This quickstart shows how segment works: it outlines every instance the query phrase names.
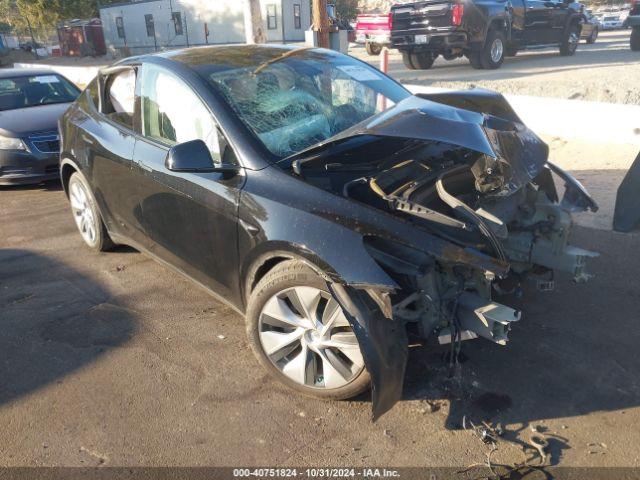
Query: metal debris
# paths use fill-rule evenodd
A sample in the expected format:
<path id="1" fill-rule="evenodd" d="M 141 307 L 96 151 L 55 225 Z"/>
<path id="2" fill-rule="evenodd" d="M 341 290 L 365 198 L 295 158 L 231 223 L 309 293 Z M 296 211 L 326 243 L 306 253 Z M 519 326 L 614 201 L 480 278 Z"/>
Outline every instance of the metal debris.
<path id="1" fill-rule="evenodd" d="M 465 414 L 462 420 L 462 425 L 464 430 L 469 430 L 485 444 L 490 446 L 490 450 L 487 452 L 485 461 L 481 463 L 474 463 L 457 473 L 464 473 L 474 468 L 483 467 L 488 468 L 492 475 L 492 478 L 510 478 L 511 474 L 523 469 L 539 469 L 548 466 L 548 459 L 549 455 L 547 451 L 548 443 L 546 436 L 541 432 L 541 428 L 537 426 L 531 426 L 532 434 L 527 442 L 522 442 L 520 451 L 524 455 L 524 459 L 521 463 L 505 464 L 496 463 L 492 458 L 495 452 L 499 450 L 501 445 L 505 445 L 512 448 L 517 448 L 517 443 L 503 438 L 504 431 L 500 423 L 492 425 L 484 421 L 477 425 L 467 419 Z M 528 448 L 535 450 L 537 455 L 528 459 L 526 452 Z M 504 473 L 497 473 L 496 468 L 504 469 Z M 540 459 L 535 462 L 536 458 Z"/>

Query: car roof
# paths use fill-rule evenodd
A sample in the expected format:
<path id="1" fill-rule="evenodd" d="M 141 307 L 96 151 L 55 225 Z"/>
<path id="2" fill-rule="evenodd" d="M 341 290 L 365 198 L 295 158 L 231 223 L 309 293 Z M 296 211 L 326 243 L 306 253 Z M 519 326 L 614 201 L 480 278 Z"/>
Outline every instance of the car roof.
<path id="1" fill-rule="evenodd" d="M 40 75 L 60 75 L 59 73 L 51 69 L 41 68 L 42 69 L 22 68 L 10 68 L 8 69 L 0 69 L 0 79 L 31 76 Z"/>
<path id="2" fill-rule="evenodd" d="M 136 57 L 132 60 L 142 62 L 158 58 L 162 58 L 182 64 L 186 67 L 198 71 L 205 69 L 209 72 L 214 71 L 221 71 L 238 68 L 243 68 L 266 64 L 287 54 L 292 51 L 304 51 L 308 54 L 314 53 L 329 56 L 339 56 L 340 54 L 334 51 L 308 47 L 277 44 L 256 44 L 252 45 L 216 45 L 192 47 L 149 54 Z"/>

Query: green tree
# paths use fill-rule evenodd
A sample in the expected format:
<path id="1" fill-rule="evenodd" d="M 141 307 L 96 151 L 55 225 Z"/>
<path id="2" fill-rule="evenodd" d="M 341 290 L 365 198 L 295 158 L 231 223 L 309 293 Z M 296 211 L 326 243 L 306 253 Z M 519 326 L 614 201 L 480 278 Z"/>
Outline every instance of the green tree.
<path id="1" fill-rule="evenodd" d="M 328 3 L 335 3 L 336 9 L 336 15 L 341 19 L 347 20 L 351 20 L 355 18 L 358 12 L 358 0 L 328 0 Z"/>
<path id="2" fill-rule="evenodd" d="M 62 21 L 77 18 L 90 18 L 99 16 L 99 6 L 117 2 L 119 0 L 0 0 L 0 17 L 17 33 L 23 34 L 28 33 L 29 23 L 34 31 L 41 32 L 51 31 L 56 25 Z"/>

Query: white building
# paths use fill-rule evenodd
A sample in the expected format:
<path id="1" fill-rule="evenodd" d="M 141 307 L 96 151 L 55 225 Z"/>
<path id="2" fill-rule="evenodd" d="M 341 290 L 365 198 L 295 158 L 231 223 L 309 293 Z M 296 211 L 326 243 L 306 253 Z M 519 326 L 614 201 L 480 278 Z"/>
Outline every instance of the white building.
<path id="1" fill-rule="evenodd" d="M 245 43 L 245 26 L 246 0 L 140 0 L 115 4 L 100 8 L 100 12 L 107 49 L 128 54 L 139 54 L 167 48 L 212 44 Z M 309 28 L 311 21 L 310 0 L 261 0 L 262 16 L 268 42 L 304 42 L 304 31 Z"/>

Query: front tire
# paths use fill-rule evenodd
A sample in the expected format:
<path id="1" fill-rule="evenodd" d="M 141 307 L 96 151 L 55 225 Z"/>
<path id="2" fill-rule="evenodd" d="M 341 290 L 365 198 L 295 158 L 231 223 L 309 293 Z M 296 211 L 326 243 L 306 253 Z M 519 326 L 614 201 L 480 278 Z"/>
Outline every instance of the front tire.
<path id="1" fill-rule="evenodd" d="M 580 27 L 579 23 L 575 22 L 570 25 L 560 46 L 560 54 L 563 56 L 573 56 L 575 53 L 579 42 L 580 36 Z"/>
<path id="2" fill-rule="evenodd" d="M 481 64 L 484 69 L 499 69 L 504 60 L 505 48 L 506 39 L 503 32 L 493 29 L 488 32 L 486 41 L 482 51 L 481 50 L 479 59 Z"/>
<path id="3" fill-rule="evenodd" d="M 599 32 L 599 31 L 596 27 L 588 38 L 586 42 L 588 44 L 593 44 L 596 42 Z"/>
<path id="4" fill-rule="evenodd" d="M 246 315 L 248 341 L 258 360 L 274 378 L 297 392 L 318 398 L 340 400 L 354 397 L 369 388 L 370 380 L 356 337 L 341 308 L 328 290 L 326 281 L 305 263 L 293 259 L 279 264 L 262 278 L 251 294 Z"/>
<path id="5" fill-rule="evenodd" d="M 636 26 L 634 26 L 631 33 L 630 40 L 630 47 L 632 51 L 640 51 L 640 27 Z"/>
<path id="6" fill-rule="evenodd" d="M 370 42 L 366 42 L 365 47 L 367 54 L 373 56 L 379 56 L 382 50 L 382 45 L 377 43 Z"/>
<path id="7" fill-rule="evenodd" d="M 69 199 L 72 212 L 78 230 L 86 244 L 95 251 L 107 251 L 114 247 L 114 243 L 109 236 L 97 206 L 95 198 L 88 184 L 77 171 L 70 176 L 68 185 Z"/>

